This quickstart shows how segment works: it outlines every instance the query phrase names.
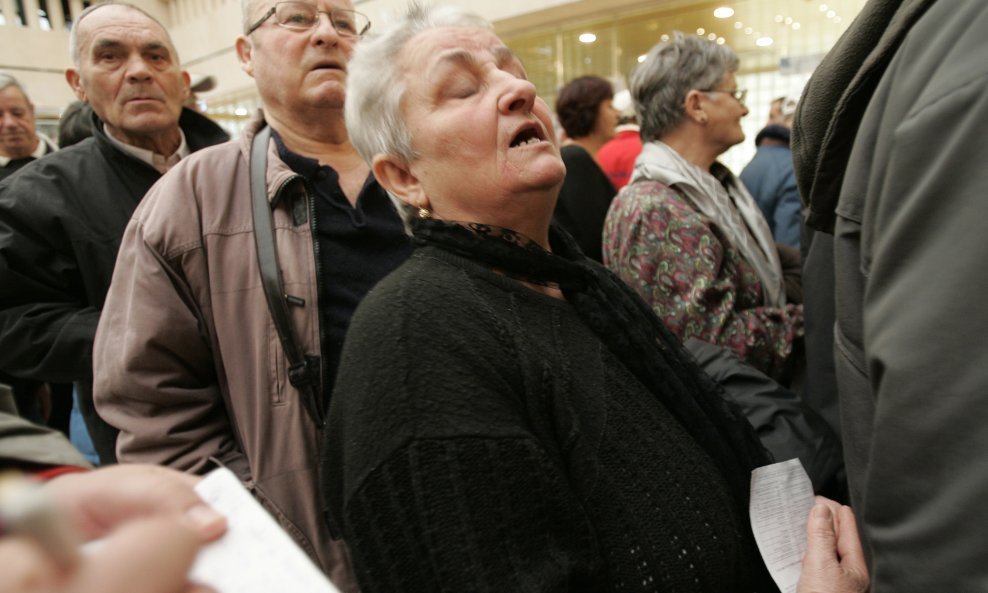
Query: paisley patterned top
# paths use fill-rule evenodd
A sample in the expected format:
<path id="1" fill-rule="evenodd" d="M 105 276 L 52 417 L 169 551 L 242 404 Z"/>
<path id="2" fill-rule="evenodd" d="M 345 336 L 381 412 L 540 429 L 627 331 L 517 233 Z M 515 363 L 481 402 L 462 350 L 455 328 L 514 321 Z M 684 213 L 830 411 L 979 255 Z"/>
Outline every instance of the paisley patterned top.
<path id="1" fill-rule="evenodd" d="M 730 348 L 754 367 L 777 379 L 782 377 L 794 340 L 803 335 L 803 310 L 801 305 L 788 304 L 781 308 L 763 306 L 763 289 L 755 270 L 710 219 L 697 211 L 677 191 L 657 181 L 641 180 L 624 188 L 615 198 L 608 213 L 604 230 L 604 264 L 640 294 L 664 321 L 672 332 L 684 340 L 693 337 Z"/>

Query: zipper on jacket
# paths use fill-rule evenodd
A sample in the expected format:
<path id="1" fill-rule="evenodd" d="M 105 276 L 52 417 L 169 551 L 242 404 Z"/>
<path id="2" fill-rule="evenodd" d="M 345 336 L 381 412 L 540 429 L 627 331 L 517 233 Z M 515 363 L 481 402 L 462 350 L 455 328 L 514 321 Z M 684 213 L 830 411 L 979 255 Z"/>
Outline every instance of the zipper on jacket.
<path id="1" fill-rule="evenodd" d="M 327 371 L 326 358 L 324 354 L 326 339 L 321 305 L 324 301 L 323 288 L 323 274 L 317 230 L 315 206 L 315 193 L 307 180 L 303 178 L 304 198 L 308 204 L 308 219 L 313 245 L 314 263 L 316 274 L 316 289 L 317 295 L 316 314 L 319 331 L 320 384 L 318 405 L 322 406 L 323 425 L 328 412 L 328 403 L 325 399 L 327 380 Z M 318 430 L 324 427 L 318 425 Z"/>
<path id="2" fill-rule="evenodd" d="M 324 399 L 323 387 L 326 383 L 326 370 L 322 355 L 325 339 L 321 312 L 318 305 L 322 300 L 321 272 L 315 222 L 315 209 L 312 190 L 307 180 L 302 175 L 293 175 L 284 181 L 277 190 L 271 208 L 275 207 L 287 196 L 292 202 L 287 205 L 291 213 L 293 225 L 298 226 L 304 224 L 306 215 L 305 204 L 299 207 L 298 202 L 303 199 L 309 203 L 308 217 L 313 238 L 316 274 L 315 280 L 317 296 L 317 302 L 313 304 L 319 328 L 318 356 L 313 357 L 303 354 L 308 364 L 319 364 L 319 383 L 316 395 L 317 399 L 313 404 L 319 407 L 318 418 L 313 417 L 313 421 L 317 424 L 317 429 L 321 429 L 325 421 L 325 415 L 328 409 Z M 290 306 L 305 306 L 305 300 L 297 296 L 290 295 L 286 292 L 284 297 Z M 288 189 L 295 182 L 300 182 L 304 190 L 286 196 Z"/>

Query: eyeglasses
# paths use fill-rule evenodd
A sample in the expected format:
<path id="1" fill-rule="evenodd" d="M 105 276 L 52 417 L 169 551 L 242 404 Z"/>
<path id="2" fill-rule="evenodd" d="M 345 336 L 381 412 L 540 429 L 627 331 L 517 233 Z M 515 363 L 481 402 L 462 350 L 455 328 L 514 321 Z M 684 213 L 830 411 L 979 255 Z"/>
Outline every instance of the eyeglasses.
<path id="1" fill-rule="evenodd" d="M 340 9 L 333 9 L 329 11 L 318 10 L 315 6 L 306 2 L 289 1 L 276 3 L 263 16 L 247 29 L 245 35 L 250 35 L 274 14 L 277 26 L 291 30 L 300 31 L 310 30 L 318 25 L 320 13 L 327 15 L 331 24 L 339 35 L 345 37 L 362 37 L 371 26 L 370 20 L 366 15 L 352 10 Z"/>
<path id="2" fill-rule="evenodd" d="M 744 105 L 747 94 L 747 89 L 736 89 L 731 91 L 723 90 L 704 90 L 699 92 L 710 93 L 721 93 L 730 95 L 741 104 Z"/>

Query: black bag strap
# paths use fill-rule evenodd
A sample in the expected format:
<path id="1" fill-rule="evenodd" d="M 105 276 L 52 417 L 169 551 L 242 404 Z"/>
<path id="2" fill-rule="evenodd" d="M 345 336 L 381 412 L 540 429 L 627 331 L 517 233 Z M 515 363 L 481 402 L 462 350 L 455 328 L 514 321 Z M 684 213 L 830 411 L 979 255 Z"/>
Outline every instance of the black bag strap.
<path id="1" fill-rule="evenodd" d="M 270 127 L 264 126 L 252 139 L 249 168 L 255 243 L 261 278 L 269 310 L 289 364 L 289 381 L 302 395 L 302 402 L 307 412 L 319 427 L 323 425 L 324 413 L 319 394 L 319 357 L 305 357 L 292 328 L 288 305 L 289 296 L 284 291 L 274 238 L 272 208 L 267 198 L 266 185 L 267 153 L 271 131 Z"/>

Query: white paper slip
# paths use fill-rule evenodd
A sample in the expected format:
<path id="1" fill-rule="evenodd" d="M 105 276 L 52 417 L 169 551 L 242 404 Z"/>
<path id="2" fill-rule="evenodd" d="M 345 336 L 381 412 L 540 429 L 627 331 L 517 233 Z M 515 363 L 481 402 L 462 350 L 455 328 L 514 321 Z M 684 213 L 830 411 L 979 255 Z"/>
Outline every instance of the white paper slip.
<path id="1" fill-rule="evenodd" d="M 753 533 L 762 557 L 771 575 L 782 593 L 795 593 L 801 572 L 801 564 L 806 548 L 806 525 L 809 514 L 815 502 L 812 484 L 798 458 L 758 468 L 752 471 L 750 505 L 749 509 Z"/>
<path id="2" fill-rule="evenodd" d="M 340 593 L 288 535 L 250 494 L 230 470 L 222 468 L 209 473 L 196 487 L 197 493 L 211 506 L 227 518 L 228 531 L 221 539 L 204 547 L 198 555 L 190 572 L 190 581 L 207 585 L 222 593 L 269 593 L 277 591 L 296 593 Z"/>

